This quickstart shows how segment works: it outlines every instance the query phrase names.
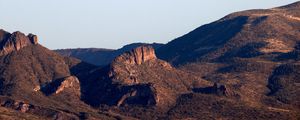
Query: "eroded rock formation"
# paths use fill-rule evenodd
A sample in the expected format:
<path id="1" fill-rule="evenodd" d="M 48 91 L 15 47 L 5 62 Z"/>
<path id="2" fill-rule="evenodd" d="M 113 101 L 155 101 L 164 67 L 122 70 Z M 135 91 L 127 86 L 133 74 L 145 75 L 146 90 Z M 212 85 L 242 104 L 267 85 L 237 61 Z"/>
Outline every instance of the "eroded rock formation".
<path id="1" fill-rule="evenodd" d="M 127 104 L 132 103 L 145 105 L 155 105 L 160 107 L 164 107 L 169 106 L 175 102 L 178 95 L 182 93 L 187 92 L 192 83 L 196 81 L 202 83 L 200 78 L 193 76 L 189 76 L 189 74 L 175 68 L 174 68 L 168 63 L 159 59 L 157 59 L 153 48 L 149 46 L 142 46 L 123 54 L 116 58 L 110 66 L 109 77 L 113 84 L 116 84 L 129 87 L 134 90 L 125 92 L 122 96 L 118 101 L 117 106 L 123 105 L 125 103 Z M 131 100 L 136 98 L 135 102 L 128 102 L 128 100 Z M 141 86 L 147 87 L 150 89 L 141 89 Z M 146 103 L 141 103 L 141 101 L 148 102 Z"/>
<path id="2" fill-rule="evenodd" d="M 134 65 L 134 64 L 139 65 L 147 61 L 151 60 L 155 60 L 156 58 L 156 56 L 154 50 L 151 46 L 143 46 L 136 48 L 129 52 L 127 52 L 121 55 L 114 60 L 116 62 L 121 62 Z"/>
<path id="3" fill-rule="evenodd" d="M 75 94 L 76 96 L 80 96 L 80 84 L 78 78 L 74 76 L 68 76 L 70 77 L 61 78 L 63 79 L 54 80 L 51 82 L 47 84 L 43 85 L 40 87 L 35 87 L 34 91 L 41 90 L 44 94 L 49 95 L 55 94 L 59 94 L 64 91 L 68 90 L 72 92 L 71 93 Z"/>
<path id="4" fill-rule="evenodd" d="M 155 53 L 154 49 L 150 46 L 142 46 L 137 48 L 123 54 L 116 58 L 111 65 L 111 70 L 109 74 L 109 75 L 113 80 L 114 78 L 114 82 L 118 82 L 124 84 L 131 85 L 141 83 L 146 83 L 138 79 L 138 76 L 140 76 L 140 72 L 138 69 L 141 67 L 153 67 L 158 66 L 163 68 L 161 69 L 166 69 L 170 70 L 172 69 L 171 65 L 164 61 L 157 59 Z M 146 82 L 147 83 L 150 81 Z"/>
<path id="5" fill-rule="evenodd" d="M 14 51 L 17 51 L 26 46 L 31 45 L 38 44 L 38 39 L 36 35 L 30 34 L 27 37 L 25 34 L 18 31 L 13 33 L 12 34 L 7 32 L 3 30 L 0 30 L 0 56 L 9 54 L 10 53 Z"/>

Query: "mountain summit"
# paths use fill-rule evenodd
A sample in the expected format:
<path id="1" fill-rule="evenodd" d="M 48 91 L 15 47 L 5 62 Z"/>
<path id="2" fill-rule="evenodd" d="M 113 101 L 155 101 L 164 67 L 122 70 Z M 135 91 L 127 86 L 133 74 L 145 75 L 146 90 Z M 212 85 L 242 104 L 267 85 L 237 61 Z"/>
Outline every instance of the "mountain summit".
<path id="1" fill-rule="evenodd" d="M 168 61 L 176 65 L 180 65 L 191 62 L 202 61 L 221 61 L 228 60 L 233 57 L 248 58 L 258 56 L 280 53 L 285 53 L 293 51 L 295 46 L 299 42 L 300 14 L 299 2 L 282 7 L 280 7 L 269 9 L 251 10 L 233 13 L 217 21 L 202 26 L 194 30 L 189 33 L 174 40 L 159 48 L 157 51 L 158 58 Z"/>
<path id="2" fill-rule="evenodd" d="M 18 31 L 13 33 L 12 34 L 5 31 L 1 29 L 0 32 L 0 56 L 9 54 L 10 53 L 14 51 L 17 51 L 24 47 L 31 45 L 39 44 L 38 43 L 38 39 L 36 35 L 30 34 L 26 36 L 22 33 Z"/>

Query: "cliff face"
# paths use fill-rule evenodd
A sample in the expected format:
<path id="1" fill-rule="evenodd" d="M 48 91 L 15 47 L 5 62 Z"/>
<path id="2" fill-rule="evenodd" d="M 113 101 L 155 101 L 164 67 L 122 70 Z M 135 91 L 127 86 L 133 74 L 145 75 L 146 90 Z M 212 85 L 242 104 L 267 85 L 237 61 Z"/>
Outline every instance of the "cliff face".
<path id="1" fill-rule="evenodd" d="M 163 108 L 168 107 L 175 103 L 177 96 L 181 94 L 189 91 L 189 88 L 191 88 L 193 83 L 198 83 L 205 86 L 210 84 L 209 82 L 205 82 L 198 78 L 185 72 L 172 67 L 170 64 L 164 61 L 157 59 L 153 48 L 149 46 L 142 46 L 137 48 L 123 54 L 119 56 L 114 60 L 110 66 L 109 78 L 113 84 L 117 84 L 123 86 L 129 86 L 135 89 L 135 92 L 129 92 L 123 95 L 120 99 L 118 105 L 127 103 L 123 103 L 126 99 L 137 98 L 149 98 L 145 100 L 151 103 L 153 103 L 149 105 L 154 105 Z M 141 103 L 137 101 L 145 101 L 140 99 L 135 101 L 135 104 Z M 146 89 L 148 87 L 140 87 L 142 86 L 148 86 L 150 90 Z"/>
<path id="2" fill-rule="evenodd" d="M 0 54 L 1 52 L 0 61 L 0 108 L 2 107 L 11 108 L 23 112 L 47 118 L 48 119 L 69 119 L 67 118 L 61 118 L 58 116 L 68 116 L 70 113 L 73 119 L 79 118 L 75 115 L 90 109 L 90 107 L 86 105 L 80 100 L 81 92 L 79 79 L 71 74 L 70 67 L 66 61 L 66 58 L 38 44 L 37 36 L 30 34 L 27 36 L 20 32 L 15 32 L 11 34 L 2 30 L 0 32 Z M 1 99 L 3 96 L 12 100 Z M 62 112 L 64 111 L 71 111 L 68 113 Z M 67 62 L 74 62 L 71 59 Z"/>
<path id="3" fill-rule="evenodd" d="M 74 58 L 63 57 L 37 43 L 37 36 L 31 34 L 27 36 L 19 32 L 10 33 L 0 30 L 0 119 L 6 115 L 2 108 L 8 108 L 12 110 L 13 119 L 20 119 L 16 112 L 22 115 L 32 115 L 40 117 L 39 119 L 148 119 L 268 119 L 276 120 L 289 119 L 300 119 L 300 105 L 299 99 L 300 93 L 300 24 L 299 20 L 300 14 L 300 2 L 282 7 L 265 10 L 255 10 L 239 12 L 229 15 L 220 20 L 202 27 L 168 44 L 158 51 L 157 59 L 154 49 L 149 46 L 136 47 L 127 53 L 120 52 L 119 56 L 113 60 L 109 60 L 110 65 L 99 67 L 88 64 Z M 167 62 L 159 59 L 160 57 L 176 65 L 183 65 L 177 68 L 172 66 Z"/>
<path id="4" fill-rule="evenodd" d="M 14 51 L 17 51 L 24 47 L 28 46 L 29 45 L 33 45 L 38 44 L 38 39 L 36 35 L 30 34 L 27 36 L 24 34 L 18 31 L 11 34 L 3 30 L 0 30 L 0 56 L 6 55 Z"/>
<path id="5" fill-rule="evenodd" d="M 78 78 L 74 76 L 70 76 L 56 80 L 52 80 L 50 83 L 44 84 L 40 86 L 36 86 L 34 90 L 37 92 L 37 91 L 41 91 L 42 92 L 46 95 L 48 96 L 51 95 L 55 95 L 63 93 L 72 93 L 74 99 L 75 97 L 80 99 L 80 84 Z"/>
<path id="6" fill-rule="evenodd" d="M 150 46 L 142 46 L 137 48 L 123 54 L 115 58 L 111 65 L 111 69 L 109 75 L 113 80 L 114 82 L 131 85 L 134 84 L 139 83 L 143 83 L 142 81 L 138 80 L 139 72 L 143 71 L 144 70 L 140 68 L 144 66 L 150 67 L 147 69 L 152 69 L 150 68 L 156 69 L 153 67 L 162 67 L 162 69 L 166 69 L 170 70 L 172 69 L 171 65 L 166 62 L 160 60 L 156 58 L 155 52 L 153 48 Z"/>
<path id="7" fill-rule="evenodd" d="M 145 62 L 152 60 L 155 60 L 156 58 L 156 56 L 153 48 L 149 46 L 143 46 L 136 48 L 129 52 L 127 52 L 117 57 L 114 61 L 115 62 L 121 62 L 126 64 L 135 65 L 140 65 Z"/>

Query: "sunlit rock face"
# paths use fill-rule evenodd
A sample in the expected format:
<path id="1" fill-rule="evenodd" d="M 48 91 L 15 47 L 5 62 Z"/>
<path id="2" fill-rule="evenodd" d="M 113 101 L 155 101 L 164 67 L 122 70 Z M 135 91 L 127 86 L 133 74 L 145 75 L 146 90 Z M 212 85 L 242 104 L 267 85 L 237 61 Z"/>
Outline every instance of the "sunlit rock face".
<path id="1" fill-rule="evenodd" d="M 143 46 L 136 48 L 131 51 L 126 53 L 119 56 L 115 59 L 115 62 L 121 62 L 134 65 L 134 64 L 139 65 L 147 61 L 151 60 L 155 60 L 156 58 L 156 56 L 154 50 L 151 46 Z"/>
<path id="2" fill-rule="evenodd" d="M 155 52 L 153 48 L 149 46 L 142 46 L 137 48 L 123 54 L 119 56 L 114 60 L 110 66 L 109 77 L 112 83 L 115 84 L 132 89 L 124 94 L 122 96 L 118 101 L 117 105 L 119 106 L 125 104 L 132 104 L 155 105 L 160 107 L 164 107 L 172 105 L 176 100 L 177 96 L 182 93 L 189 92 L 188 87 L 191 86 L 192 80 L 201 82 L 201 80 L 184 72 L 173 67 L 168 63 L 162 60 L 156 58 Z M 140 98 L 148 98 L 144 100 Z"/>
<path id="3" fill-rule="evenodd" d="M 5 31 L 1 29 L 0 32 L 0 56 L 6 55 L 14 51 L 17 51 L 24 47 L 31 45 L 38 44 L 38 39 L 36 35 L 30 34 L 27 36 L 24 34 L 18 31 L 13 33 L 12 34 Z"/>

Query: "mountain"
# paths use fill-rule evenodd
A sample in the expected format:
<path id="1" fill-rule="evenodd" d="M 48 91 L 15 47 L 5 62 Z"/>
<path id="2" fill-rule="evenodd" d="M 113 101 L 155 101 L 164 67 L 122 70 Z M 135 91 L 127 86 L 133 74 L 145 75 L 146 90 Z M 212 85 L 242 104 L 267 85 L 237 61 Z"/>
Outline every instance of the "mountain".
<path id="1" fill-rule="evenodd" d="M 221 19 L 212 23 L 202 26 L 187 34 L 172 41 L 161 47 L 156 51 L 158 58 L 165 60 L 171 63 L 179 69 L 189 72 L 205 80 L 221 84 L 219 88 L 225 90 L 225 94 L 229 99 L 221 99 L 207 97 L 208 101 L 216 101 L 209 106 L 222 102 L 221 109 L 206 108 L 218 113 L 214 115 L 230 119 L 240 118 L 249 119 L 256 115 L 262 118 L 271 115 L 277 116 L 274 112 L 279 112 L 282 116 L 289 117 L 299 113 L 299 85 L 299 70 L 300 20 L 300 1 L 286 6 L 269 9 L 265 9 L 242 11 L 228 15 Z M 201 103 L 202 94 L 210 94 L 218 92 L 215 87 L 199 88 L 194 88 L 195 93 L 182 96 L 177 103 L 179 107 L 174 109 L 169 116 L 173 116 L 178 119 L 182 119 L 187 117 L 191 114 L 197 118 L 202 117 L 204 109 L 198 111 L 202 105 L 211 104 L 204 101 Z M 231 109 L 237 109 L 242 113 L 237 113 L 236 116 L 230 113 Z M 236 104 L 226 101 L 230 99 L 235 101 Z M 211 114 L 205 114 L 205 118 L 210 117 Z M 193 113 L 184 114 L 189 111 Z M 278 117 L 276 119 L 286 119 Z M 225 106 L 234 106 L 228 108 Z M 193 111 L 189 108 L 195 108 Z"/>
<path id="2" fill-rule="evenodd" d="M 65 58 L 50 50 L 38 44 L 37 36 L 30 34 L 27 36 L 20 32 L 15 32 L 11 34 L 2 30 L 0 36 L 1 40 L 0 53 L 2 53 L 0 57 L 0 106 L 16 110 L 22 113 L 28 113 L 29 115 L 36 116 L 39 118 L 68 119 L 79 119 L 81 113 L 97 113 L 93 109 L 80 100 L 80 83 L 76 76 L 72 76 L 71 69 L 65 61 Z M 110 118 L 105 115 L 95 114 L 97 115 L 91 115 L 91 118 L 95 117 Z"/>
<path id="3" fill-rule="evenodd" d="M 77 58 L 88 63 L 100 66 L 104 66 L 110 64 L 114 58 L 123 53 L 130 50 L 135 48 L 139 46 L 146 45 L 150 45 L 154 47 L 156 49 L 163 45 L 164 44 L 155 43 L 151 44 L 141 43 L 134 43 L 123 46 L 122 48 L 115 50 L 110 49 L 92 48 L 87 48 L 69 49 L 62 49 L 56 50 L 54 51 L 64 56 Z"/>
<path id="4" fill-rule="evenodd" d="M 6 55 L 14 51 L 17 51 L 24 47 L 25 47 L 32 44 L 37 44 L 37 36 L 36 36 L 32 34 L 28 34 L 30 35 L 26 36 L 22 33 L 18 31 L 11 34 L 1 29 L 0 30 L 0 47 L 1 45 L 0 52 L 0 56 Z"/>
<path id="5" fill-rule="evenodd" d="M 177 97 L 184 93 L 191 92 L 193 86 L 201 86 L 206 87 L 212 85 L 212 83 L 205 81 L 186 72 L 176 69 L 166 62 L 156 58 L 155 51 L 151 45 L 143 45 L 121 54 L 113 60 L 110 64 L 103 67 L 99 67 L 86 63 L 74 58 L 64 57 L 38 44 L 37 36 L 31 34 L 27 36 L 20 32 L 9 33 L 4 32 L 11 36 L 5 37 L 1 36 L 3 43 L 1 47 L 4 54 L 0 56 L 0 108 L 5 110 L 1 114 L 16 114 L 25 115 L 33 118 L 60 119 L 79 119 L 83 117 L 90 119 L 117 119 L 115 118 L 129 119 L 139 111 L 134 112 L 129 116 L 124 115 L 120 112 L 114 110 L 117 106 L 117 110 L 126 109 L 136 108 L 148 110 L 154 109 L 162 112 L 167 110 L 176 103 Z M 30 36 L 35 36 L 33 43 Z M 144 113 L 134 117 L 142 117 Z M 123 50 L 128 49 L 128 47 L 124 47 Z M 12 110 L 14 111 L 6 111 L 6 109 Z M 100 113 L 96 108 L 100 109 Z"/>
<path id="6" fill-rule="evenodd" d="M 233 57 L 246 58 L 271 55 L 275 55 L 292 51 L 294 47 L 299 41 L 299 20 L 300 22 L 299 2 L 282 7 L 270 9 L 249 10 L 230 14 L 219 20 L 202 26 L 194 30 L 189 33 L 174 40 L 161 47 L 157 51 L 158 57 L 175 65 L 182 65 L 190 62 L 203 61 L 212 61 L 229 60 Z"/>
<path id="7" fill-rule="evenodd" d="M 300 78 L 300 33 L 300 22 L 299 18 L 300 1 L 290 5 L 269 9 L 243 11 L 231 14 L 217 21 L 200 27 L 193 31 L 166 44 L 156 48 L 147 44 L 132 44 L 119 50 L 92 49 L 72 50 L 59 51 L 63 56 L 40 45 L 37 36 L 32 34 L 26 35 L 20 32 L 9 33 L 0 29 L 0 119 L 97 119 L 163 119 L 265 119 L 280 120 L 285 119 L 298 120 L 300 116 L 299 88 Z M 94 61 L 94 65 L 69 56 L 76 53 L 84 58 L 90 56 L 92 61 L 96 56 L 99 61 Z M 114 55 L 102 61 L 101 57 L 109 54 Z"/>
<path id="8" fill-rule="evenodd" d="M 196 83 L 205 86 L 212 85 L 208 81 L 204 81 L 200 78 L 198 78 L 185 72 L 172 67 L 171 65 L 164 61 L 157 59 L 154 50 L 151 46 L 145 46 L 143 45 L 132 50 L 124 53 L 119 56 L 113 60 L 111 64 L 101 69 L 97 70 L 90 74 L 79 77 L 79 78 L 94 84 L 87 84 L 86 88 L 91 90 L 83 97 L 85 101 L 93 106 L 100 106 L 101 104 L 105 104 L 115 106 L 140 105 L 145 106 L 155 106 L 159 108 L 164 108 L 169 107 L 173 104 L 175 104 L 176 98 L 181 94 L 191 91 L 191 87 Z"/>

